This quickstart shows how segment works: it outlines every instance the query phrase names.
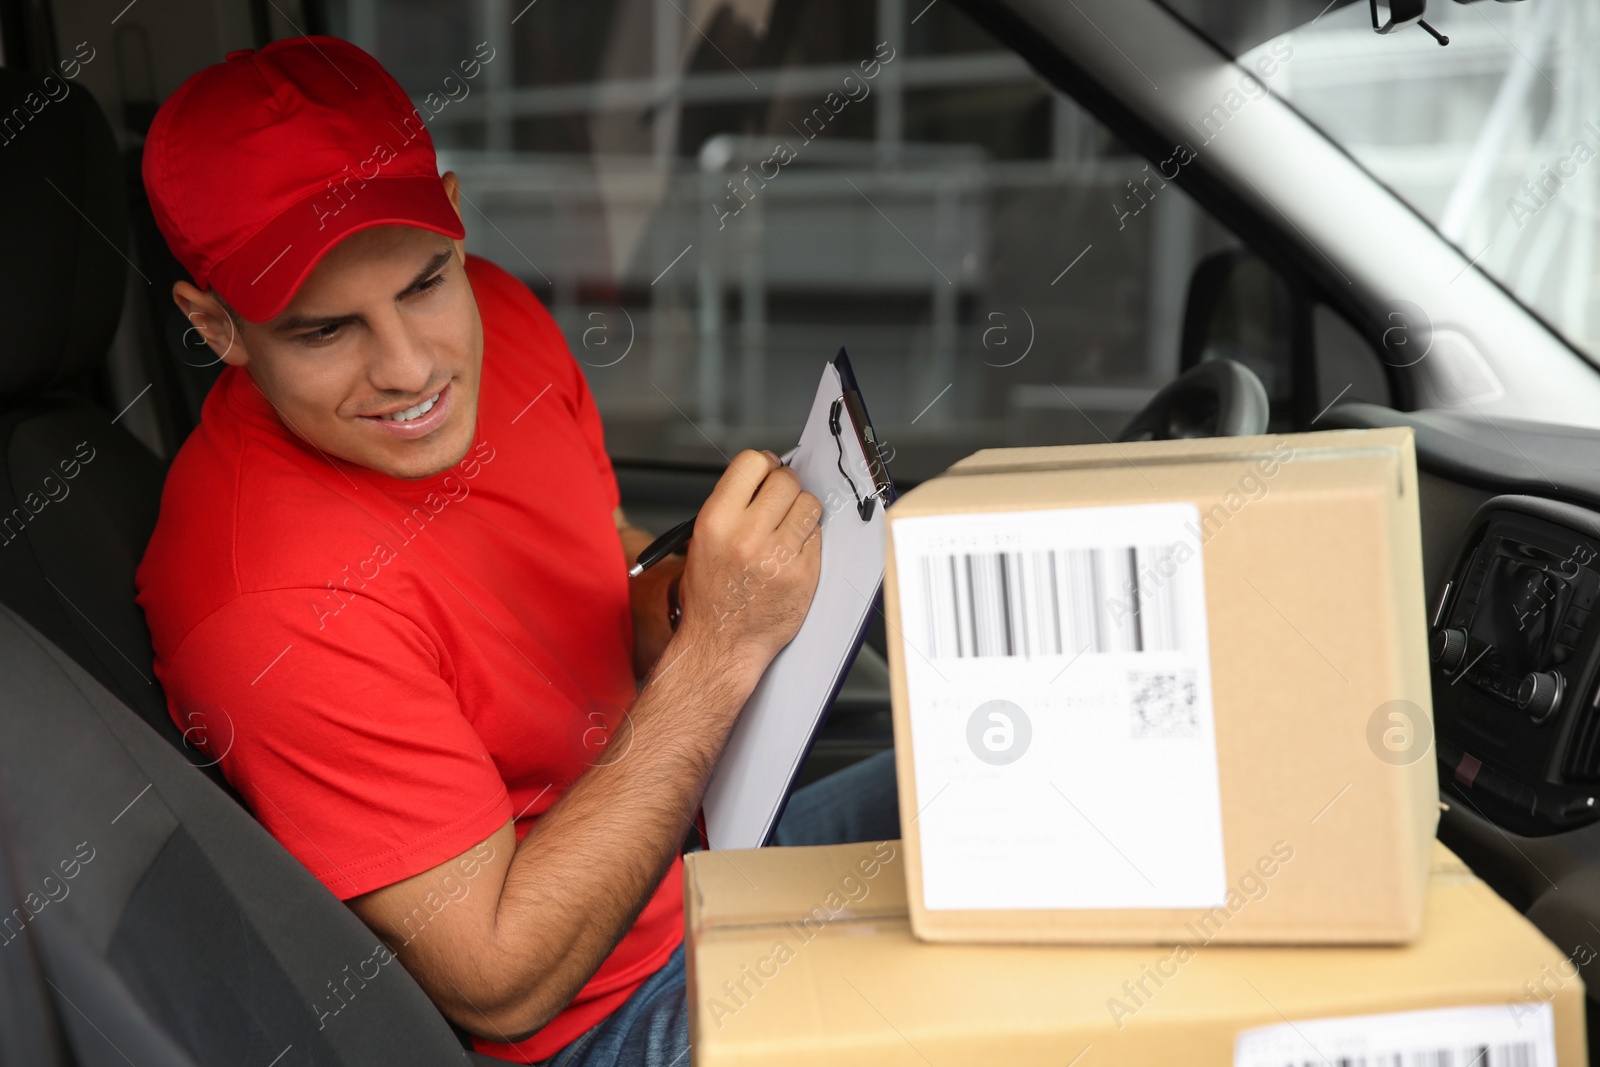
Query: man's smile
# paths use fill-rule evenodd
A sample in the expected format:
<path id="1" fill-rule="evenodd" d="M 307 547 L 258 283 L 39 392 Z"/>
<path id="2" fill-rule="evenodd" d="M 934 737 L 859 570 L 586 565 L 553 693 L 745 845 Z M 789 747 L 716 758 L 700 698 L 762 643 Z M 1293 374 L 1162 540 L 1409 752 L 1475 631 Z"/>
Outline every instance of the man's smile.
<path id="1" fill-rule="evenodd" d="M 368 423 L 381 431 L 410 441 L 427 435 L 439 428 L 447 421 L 451 412 L 452 383 L 447 383 L 444 387 L 414 405 L 401 408 L 392 408 L 379 414 L 356 416 L 359 420 Z"/>

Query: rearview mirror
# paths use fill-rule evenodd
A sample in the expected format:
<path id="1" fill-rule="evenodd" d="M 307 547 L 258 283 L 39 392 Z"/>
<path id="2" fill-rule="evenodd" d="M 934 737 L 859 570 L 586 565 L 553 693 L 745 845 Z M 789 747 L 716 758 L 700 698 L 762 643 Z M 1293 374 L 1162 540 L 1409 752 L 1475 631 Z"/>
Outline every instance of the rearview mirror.
<path id="1" fill-rule="evenodd" d="M 1449 38 L 1441 34 L 1426 22 L 1423 17 L 1426 11 L 1426 0 L 1390 0 L 1388 7 L 1388 19 L 1380 24 L 1377 0 L 1369 0 L 1372 26 L 1376 33 L 1386 35 L 1414 24 L 1419 25 L 1436 39 L 1441 45 L 1448 45 Z"/>
<path id="2" fill-rule="evenodd" d="M 1390 0 L 1387 21 L 1380 25 L 1377 0 L 1369 0 L 1373 29 L 1380 34 L 1387 34 L 1421 21 L 1426 11 L 1426 0 Z"/>

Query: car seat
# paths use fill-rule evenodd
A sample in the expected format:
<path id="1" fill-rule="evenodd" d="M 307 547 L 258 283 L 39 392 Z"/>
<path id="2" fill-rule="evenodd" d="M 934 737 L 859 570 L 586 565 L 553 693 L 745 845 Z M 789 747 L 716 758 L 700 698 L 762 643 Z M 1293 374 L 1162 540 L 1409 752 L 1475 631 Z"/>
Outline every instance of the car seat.
<path id="1" fill-rule="evenodd" d="M 80 86 L 54 100 L 38 77 L 18 69 L 0 68 L 0 116 L 31 115 L 23 125 L 8 124 L 0 151 L 0 211 L 5 213 L 6 252 L 0 278 L 0 320 L 7 324 L 4 359 L 0 361 L 0 601 L 18 612 L 198 765 L 210 765 L 197 746 L 185 745 L 155 678 L 149 632 L 135 600 L 134 573 L 155 524 L 166 466 L 94 399 L 97 377 L 117 329 L 128 271 L 128 214 L 117 148 L 104 114 Z M 205 766 L 213 781 L 227 788 L 217 768 Z"/>

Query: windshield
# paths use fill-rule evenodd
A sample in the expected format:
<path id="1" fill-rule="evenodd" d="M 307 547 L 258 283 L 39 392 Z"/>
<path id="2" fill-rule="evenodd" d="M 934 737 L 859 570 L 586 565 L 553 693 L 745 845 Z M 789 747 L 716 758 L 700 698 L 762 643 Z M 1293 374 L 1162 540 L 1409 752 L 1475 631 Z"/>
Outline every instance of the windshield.
<path id="1" fill-rule="evenodd" d="M 1280 57 L 1286 43 L 1293 54 L 1271 86 L 1411 205 L 1477 265 L 1546 319 L 1593 362 L 1600 356 L 1600 320 L 1596 317 L 1595 244 L 1600 228 L 1596 194 L 1600 168 L 1600 69 L 1589 54 L 1600 35 L 1600 5 L 1539 0 L 1529 3 L 1430 4 L 1426 21 L 1450 40 L 1444 48 L 1419 26 L 1380 36 L 1373 32 L 1367 4 L 1338 8 L 1239 57 L 1246 66 L 1275 47 Z"/>
<path id="2" fill-rule="evenodd" d="M 908 483 L 932 476 L 981 446 L 1099 443 L 1115 437 L 1179 371 L 1186 293 L 1197 265 L 1244 242 L 1086 111 L 952 4 L 809 0 L 511 3 L 511 30 L 489 36 L 472 6 L 397 0 L 333 0 L 331 29 L 374 53 L 421 107 L 441 165 L 460 176 L 468 249 L 511 271 L 545 303 L 586 373 L 614 460 L 722 465 L 742 447 L 790 448 L 804 423 L 825 361 L 846 348 L 896 479 Z M 1288 325 L 1275 301 L 1238 299 L 1205 343 L 1258 369 L 1282 419 L 1293 414 Z M 1366 364 L 1349 395 L 1377 403 L 1392 401 L 1379 364 L 1362 352 Z M 1240 294 L 1273 284 L 1264 271 L 1239 285 Z"/>

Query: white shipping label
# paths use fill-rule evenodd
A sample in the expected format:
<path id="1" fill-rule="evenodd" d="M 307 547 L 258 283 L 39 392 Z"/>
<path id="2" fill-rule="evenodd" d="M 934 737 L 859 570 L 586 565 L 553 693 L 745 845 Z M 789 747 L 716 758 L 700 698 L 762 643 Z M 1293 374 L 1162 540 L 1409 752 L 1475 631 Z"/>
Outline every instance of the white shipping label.
<path id="1" fill-rule="evenodd" d="M 1226 886 L 1198 511 L 1192 504 L 1172 503 L 905 518 L 892 521 L 901 629 L 905 658 L 918 810 L 915 820 L 921 843 L 924 902 L 928 909 L 1074 909 L 1214 907 L 1226 903 Z"/>
<path id="2" fill-rule="evenodd" d="M 1556 1067 L 1553 1013 L 1549 1003 L 1527 1004 L 1470 1007 L 1298 1021 L 1241 1032 L 1235 1042 L 1234 1067 L 1296 1067 L 1331 1064 L 1341 1067 Z"/>

